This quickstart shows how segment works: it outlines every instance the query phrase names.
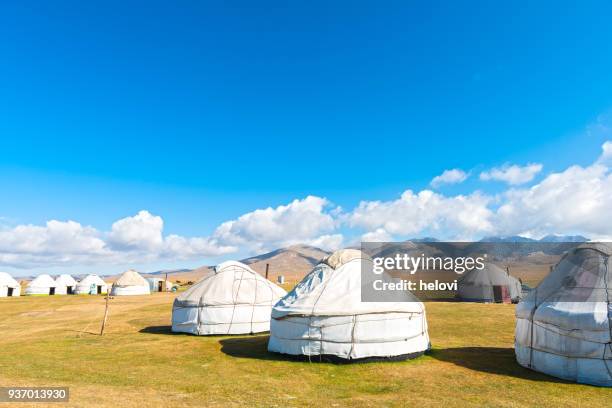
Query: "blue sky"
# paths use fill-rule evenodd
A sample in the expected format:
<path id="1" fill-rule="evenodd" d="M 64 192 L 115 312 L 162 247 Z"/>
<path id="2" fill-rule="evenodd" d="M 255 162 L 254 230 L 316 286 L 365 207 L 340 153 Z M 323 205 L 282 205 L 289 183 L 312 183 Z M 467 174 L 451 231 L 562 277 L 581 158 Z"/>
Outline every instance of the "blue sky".
<path id="1" fill-rule="evenodd" d="M 109 231 L 113 222 L 145 210 L 163 218 L 164 234 L 208 238 L 220 224 L 260 208 L 274 208 L 311 195 L 329 200 L 327 211 L 352 211 L 363 200 L 396 200 L 407 188 L 419 192 L 446 169 L 460 168 L 473 175 L 464 183 L 440 186 L 439 193 L 447 197 L 471 193 L 501 194 L 509 187 L 501 182 L 482 182 L 476 175 L 493 167 L 539 163 L 544 167 L 533 182 L 574 165 L 589 166 L 600 156 L 603 143 L 609 139 L 607 118 L 612 107 L 612 30 L 608 21 L 612 6 L 606 2 L 544 2 L 532 3 L 465 2 L 311 2 L 179 2 L 56 2 L 7 3 L 0 8 L 0 141 L 0 224 L 6 231 L 21 225 L 43 225 L 49 220 L 72 220 L 100 231 Z M 217 258 L 197 254 L 189 258 L 150 261 L 141 267 L 193 265 Z M 345 224 L 324 231 L 346 234 L 355 224 Z M 21 268 L 19 262 L 4 262 L 4 269 Z M 587 228 L 571 227 L 569 232 L 592 232 Z M 90 266 L 86 268 L 117 268 L 124 266 Z M 604 130 L 589 131 L 602 122 Z M 369 231 L 364 225 L 353 236 Z"/>

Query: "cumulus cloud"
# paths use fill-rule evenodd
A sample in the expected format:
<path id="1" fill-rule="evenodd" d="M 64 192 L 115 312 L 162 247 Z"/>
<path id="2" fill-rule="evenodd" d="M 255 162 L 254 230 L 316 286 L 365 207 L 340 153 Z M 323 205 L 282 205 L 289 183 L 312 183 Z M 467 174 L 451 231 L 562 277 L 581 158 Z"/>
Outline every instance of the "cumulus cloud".
<path id="1" fill-rule="evenodd" d="M 449 170 L 445 170 L 441 175 L 434 177 L 430 183 L 432 187 L 436 188 L 444 184 L 456 184 L 464 182 L 468 177 L 467 173 L 460 169 L 451 169 Z"/>
<path id="2" fill-rule="evenodd" d="M 163 246 L 164 241 L 162 233 L 164 224 L 162 218 L 143 210 L 134 216 L 121 219 L 113 223 L 109 237 L 109 243 L 115 247 L 122 249 L 137 249 L 153 251 L 157 250 Z"/>
<path id="3" fill-rule="evenodd" d="M 589 167 L 573 166 L 562 172 L 551 174 L 540 183 L 528 189 L 510 190 L 504 194 L 503 204 L 498 208 L 496 223 L 501 233 L 524 234 L 539 236 L 549 233 L 584 233 L 594 236 L 612 236 L 612 217 L 608 216 L 612 203 L 612 177 L 608 168 L 600 164 L 595 164 Z"/>
<path id="4" fill-rule="evenodd" d="M 225 222 L 216 229 L 212 237 L 220 242 L 249 248 L 252 252 L 282 247 L 300 243 L 315 243 L 330 248 L 341 244 L 341 236 L 328 234 L 338 226 L 334 215 L 338 212 L 331 208 L 328 199 L 314 196 L 309 196 L 301 200 L 296 199 L 287 205 L 283 205 L 273 208 L 258 209 L 243 215 L 236 219 Z"/>
<path id="5" fill-rule="evenodd" d="M 369 237 L 380 236 L 384 237 L 384 233 L 401 236 L 408 236 L 426 233 L 436 234 L 442 238 L 463 239 L 493 231 L 493 227 L 491 223 L 493 212 L 488 208 L 491 198 L 478 192 L 467 195 L 460 195 L 449 197 L 428 190 L 424 190 L 416 194 L 410 190 L 406 190 L 399 199 L 388 201 L 362 201 L 358 206 L 347 218 L 350 226 L 364 229 L 375 235 L 366 235 Z"/>
<path id="6" fill-rule="evenodd" d="M 221 244 L 210 238 L 186 238 L 174 235 L 163 238 L 163 221 L 160 216 L 155 216 L 146 211 L 140 211 L 137 215 L 119 220 L 113 224 L 110 232 L 102 232 L 90 226 L 84 226 L 74 221 L 48 221 L 45 226 L 21 225 L 11 228 L 0 230 L 0 264 L 20 268 L 50 266 L 109 263 L 114 264 L 122 263 L 147 262 L 163 259 L 185 259 L 197 257 L 214 256 L 236 251 L 235 247 Z"/>
<path id="7" fill-rule="evenodd" d="M 383 228 L 377 228 L 376 230 L 372 231 L 366 233 L 361 236 L 361 242 L 389 242 L 393 241 L 393 237 Z"/>
<path id="8" fill-rule="evenodd" d="M 483 172 L 480 175 L 480 179 L 484 181 L 494 180 L 505 182 L 510 185 L 520 185 L 531 181 L 541 171 L 543 167 L 541 164 L 533 163 L 525 166 L 511 165 L 506 165 Z"/>
<path id="9" fill-rule="evenodd" d="M 599 165 L 600 164 L 607 165 L 612 165 L 612 141 L 606 141 L 602 146 L 602 153 L 598 160 Z"/>

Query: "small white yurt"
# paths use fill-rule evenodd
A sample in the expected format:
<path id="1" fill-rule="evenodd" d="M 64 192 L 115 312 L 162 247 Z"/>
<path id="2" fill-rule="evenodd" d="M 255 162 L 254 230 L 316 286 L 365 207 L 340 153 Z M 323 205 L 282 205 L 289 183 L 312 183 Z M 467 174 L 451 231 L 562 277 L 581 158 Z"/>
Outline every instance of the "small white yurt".
<path id="1" fill-rule="evenodd" d="M 56 289 L 55 294 L 59 295 L 74 294 L 76 287 L 77 283 L 75 279 L 71 275 L 67 274 L 63 274 L 55 279 L 56 285 Z"/>
<path id="2" fill-rule="evenodd" d="M 147 278 L 146 280 L 148 281 L 150 290 L 152 292 L 170 292 L 175 285 L 170 282 L 170 281 L 158 278 Z"/>
<path id="3" fill-rule="evenodd" d="M 88 275 L 76 285 L 75 294 L 83 295 L 87 295 L 106 294 L 108 290 L 108 286 L 99 276 L 94 274 Z"/>
<path id="4" fill-rule="evenodd" d="M 20 296 L 21 288 L 20 284 L 7 273 L 5 272 L 0 272 L 0 297 L 7 297 Z"/>
<path id="5" fill-rule="evenodd" d="M 55 280 L 50 276 L 46 274 L 42 274 L 37 277 L 28 284 L 25 290 L 25 295 L 55 295 L 56 285 Z"/>
<path id="6" fill-rule="evenodd" d="M 373 268 L 372 259 L 358 250 L 346 249 L 335 252 L 323 260 L 286 296 L 273 307 L 268 351 L 335 361 L 354 361 L 368 359 L 405 359 L 419 356 L 430 348 L 425 309 L 424 305 L 409 291 L 401 292 L 402 302 L 361 302 L 361 267 Z"/>
<path id="7" fill-rule="evenodd" d="M 128 270 L 121 275 L 114 283 L 111 290 L 111 296 L 137 295 L 146 295 L 150 294 L 149 284 L 148 281 L 137 272 L 133 270 Z"/>
<path id="8" fill-rule="evenodd" d="M 610 244 L 586 243 L 568 252 L 553 269 L 549 275 L 517 305 L 516 311 L 515 352 L 518 363 L 528 368 L 566 380 L 595 385 L 612 387 L 612 275 L 610 271 L 612 250 Z"/>
<path id="9" fill-rule="evenodd" d="M 492 263 L 487 263 L 484 268 L 480 269 L 475 268 L 465 273 L 458 281 L 458 290 L 457 297 L 463 301 L 493 303 L 505 303 L 518 302 L 522 296 L 522 289 L 520 281 L 516 278 L 510 275 L 507 271 Z"/>
<path id="10" fill-rule="evenodd" d="M 172 331 L 201 335 L 238 334 L 248 334 L 268 331 L 270 327 L 270 313 L 273 305 L 286 294 L 284 290 L 260 275 L 246 265 L 235 261 L 228 261 L 219 265 L 201 280 L 177 297 L 174 301 L 172 319 Z"/>

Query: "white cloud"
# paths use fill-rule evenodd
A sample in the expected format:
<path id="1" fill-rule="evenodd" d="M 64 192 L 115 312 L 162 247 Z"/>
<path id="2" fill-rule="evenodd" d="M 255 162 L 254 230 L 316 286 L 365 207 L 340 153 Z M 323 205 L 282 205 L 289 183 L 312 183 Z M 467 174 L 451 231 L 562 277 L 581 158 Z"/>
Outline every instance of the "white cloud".
<path id="1" fill-rule="evenodd" d="M 0 265 L 22 268 L 67 265 L 138 263 L 149 262 L 164 259 L 185 259 L 219 255 L 235 251 L 235 247 L 219 244 L 216 240 L 208 238 L 187 238 L 174 235 L 163 238 L 163 221 L 161 217 L 155 216 L 146 211 L 140 211 L 137 215 L 119 220 L 113 224 L 110 232 L 103 233 L 90 226 L 84 226 L 74 221 L 48 221 L 45 226 L 21 225 L 11 228 L 0 230 Z"/>
<path id="2" fill-rule="evenodd" d="M 393 237 L 383 228 L 377 228 L 376 230 L 366 233 L 361 236 L 361 242 L 389 242 L 393 241 Z"/>
<path id="3" fill-rule="evenodd" d="M 602 153 L 598 159 L 598 163 L 606 165 L 612 165 L 612 141 L 606 141 L 602 146 Z"/>
<path id="4" fill-rule="evenodd" d="M 358 227 L 382 237 L 384 233 L 401 236 L 411 236 L 426 233 L 436 234 L 443 238 L 456 239 L 460 238 L 464 239 L 493 231 L 491 220 L 493 213 L 487 206 L 492 199 L 477 192 L 467 196 L 461 195 L 449 197 L 427 190 L 422 191 L 416 194 L 410 190 L 406 190 L 399 199 L 390 201 L 363 201 L 358 206 L 346 219 L 351 227 Z"/>
<path id="5" fill-rule="evenodd" d="M 529 164 L 525 166 L 511 165 L 506 165 L 483 172 L 480 175 L 480 179 L 484 181 L 492 180 L 503 181 L 510 185 L 517 185 L 524 184 L 534 179 L 535 176 L 542 170 L 543 166 L 540 164 Z"/>
<path id="6" fill-rule="evenodd" d="M 430 184 L 432 187 L 436 188 L 444 184 L 454 184 L 461 183 L 468 178 L 468 174 L 460 169 L 449 169 L 451 170 L 446 170 L 440 175 L 433 178 Z"/>
<path id="7" fill-rule="evenodd" d="M 607 167 L 598 164 L 587 167 L 573 166 L 560 173 L 554 173 L 545 178 L 542 182 L 528 189 L 510 190 L 504 194 L 503 203 L 497 211 L 496 224 L 499 231 L 505 234 L 528 234 L 534 236 L 539 236 L 550 233 L 582 233 L 594 236 L 609 236 L 612 231 L 612 218 L 609 214 L 612 203 L 612 178 Z"/>
<path id="8" fill-rule="evenodd" d="M 119 249 L 138 249 L 152 251 L 157 250 L 163 246 L 163 238 L 162 233 L 164 224 L 162 218 L 143 210 L 134 216 L 121 219 L 113 223 L 109 237 L 109 243 Z"/>
<path id="9" fill-rule="evenodd" d="M 332 246 L 339 243 L 339 236 L 327 235 L 336 228 L 337 222 L 334 217 L 336 210 L 327 211 L 330 204 L 327 199 L 314 196 L 309 196 L 301 200 L 294 200 L 287 205 L 282 205 L 275 208 L 258 209 L 252 212 L 245 214 L 234 220 L 225 222 L 216 229 L 212 236 L 220 242 L 230 245 L 245 246 L 253 252 L 282 247 L 300 243 L 317 243 L 321 245 Z"/>

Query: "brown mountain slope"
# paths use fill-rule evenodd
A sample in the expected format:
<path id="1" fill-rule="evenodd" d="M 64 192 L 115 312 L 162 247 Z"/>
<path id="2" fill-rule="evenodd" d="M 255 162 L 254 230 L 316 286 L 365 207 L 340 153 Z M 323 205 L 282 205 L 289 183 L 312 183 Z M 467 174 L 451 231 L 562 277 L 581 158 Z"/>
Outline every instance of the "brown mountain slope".
<path id="1" fill-rule="evenodd" d="M 292 282 L 299 281 L 307 273 L 323 258 L 329 254 L 327 252 L 315 247 L 304 245 L 295 245 L 289 247 L 280 249 L 264 254 L 242 260 L 242 262 L 248 265 L 256 271 L 263 275 L 265 274 L 266 264 L 270 264 L 269 271 L 269 279 L 276 282 L 278 275 L 283 275 L 287 281 Z"/>

